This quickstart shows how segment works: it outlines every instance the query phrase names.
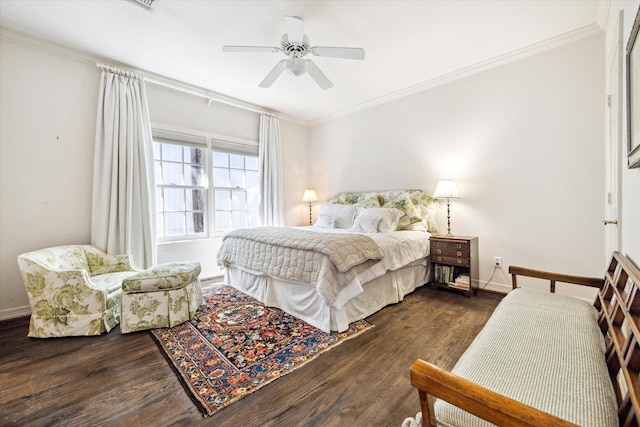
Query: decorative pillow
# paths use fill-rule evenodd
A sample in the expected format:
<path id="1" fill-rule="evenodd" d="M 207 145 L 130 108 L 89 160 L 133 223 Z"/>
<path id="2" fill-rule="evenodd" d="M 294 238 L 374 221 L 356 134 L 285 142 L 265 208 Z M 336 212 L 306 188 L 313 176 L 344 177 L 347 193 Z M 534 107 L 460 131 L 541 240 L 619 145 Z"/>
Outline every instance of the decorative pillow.
<path id="1" fill-rule="evenodd" d="M 322 205 L 320 210 L 320 214 L 325 215 L 334 216 L 336 219 L 335 228 L 351 228 L 353 224 L 354 218 L 356 211 L 356 205 L 327 204 Z"/>
<path id="2" fill-rule="evenodd" d="M 368 215 L 379 216 L 381 219 L 378 225 L 378 231 L 384 233 L 389 232 L 396 231 L 400 217 L 403 215 L 403 212 L 397 209 L 393 208 L 358 208 L 358 217 Z"/>
<path id="3" fill-rule="evenodd" d="M 418 207 L 414 203 L 407 192 L 404 192 L 389 202 L 385 203 L 384 208 L 396 208 L 403 212 L 403 214 L 400 218 L 397 229 L 400 230 L 405 229 L 412 224 L 422 221 L 421 213 Z"/>
<path id="4" fill-rule="evenodd" d="M 351 230 L 355 232 L 372 233 L 378 233 L 378 226 L 382 219 L 382 215 L 374 215 L 364 214 L 356 217 L 354 224 Z"/>
<path id="5" fill-rule="evenodd" d="M 412 201 L 419 207 L 422 218 L 426 222 L 425 226 L 427 231 L 437 235 L 438 231 L 438 223 L 439 201 L 433 198 L 421 190 L 409 190 L 408 193 Z M 412 224 L 406 229 L 411 230 L 417 229 L 422 231 L 423 227 L 421 224 L 416 223 L 417 228 Z"/>
<path id="6" fill-rule="evenodd" d="M 338 193 L 331 199 L 328 201 L 332 204 L 356 204 L 358 201 L 358 197 L 360 193 L 354 192 L 345 192 L 341 193 Z"/>
<path id="7" fill-rule="evenodd" d="M 372 208 L 381 207 L 380 201 L 377 193 L 361 193 L 357 200 L 357 205 L 364 208 Z"/>
<path id="8" fill-rule="evenodd" d="M 336 217 L 330 215 L 322 214 L 318 214 L 317 216 L 317 220 L 314 226 L 324 228 L 336 228 L 336 221 L 337 221 Z"/>

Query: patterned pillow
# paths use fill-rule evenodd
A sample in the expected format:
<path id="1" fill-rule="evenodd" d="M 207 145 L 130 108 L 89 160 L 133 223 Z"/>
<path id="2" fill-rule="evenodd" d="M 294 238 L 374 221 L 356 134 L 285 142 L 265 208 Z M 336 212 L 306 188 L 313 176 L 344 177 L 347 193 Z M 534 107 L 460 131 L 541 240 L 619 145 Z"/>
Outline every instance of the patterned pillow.
<path id="1" fill-rule="evenodd" d="M 380 199 L 377 193 L 361 193 L 357 198 L 357 206 L 365 208 L 374 208 L 381 207 Z"/>
<path id="2" fill-rule="evenodd" d="M 397 229 L 401 230 L 405 229 L 412 224 L 422 221 L 421 213 L 417 206 L 414 203 L 407 192 L 403 192 L 403 193 L 386 203 L 383 207 L 388 208 L 396 208 L 403 212 L 403 214 L 400 218 Z"/>

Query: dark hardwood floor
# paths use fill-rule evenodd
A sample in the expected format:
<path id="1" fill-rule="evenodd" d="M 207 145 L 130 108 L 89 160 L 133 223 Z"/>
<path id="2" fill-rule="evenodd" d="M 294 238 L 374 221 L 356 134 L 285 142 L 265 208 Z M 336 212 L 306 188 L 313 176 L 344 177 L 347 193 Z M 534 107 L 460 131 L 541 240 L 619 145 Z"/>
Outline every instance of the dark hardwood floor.
<path id="1" fill-rule="evenodd" d="M 326 352 L 313 361 L 207 418 L 203 417 L 186 392 L 147 331 L 122 335 L 118 328 L 103 336 L 42 339 L 27 338 L 28 317 L 0 322 L 0 425 L 59 426 L 137 426 L 141 425 L 224 426 L 400 426 L 407 416 L 415 416 L 419 409 L 418 393 L 410 384 L 409 367 L 415 359 L 422 358 L 446 369 L 451 368 L 485 323 L 503 296 L 484 292 L 471 299 L 456 293 L 422 287 L 406 297 L 402 303 L 389 306 L 368 318 L 374 328 Z"/>

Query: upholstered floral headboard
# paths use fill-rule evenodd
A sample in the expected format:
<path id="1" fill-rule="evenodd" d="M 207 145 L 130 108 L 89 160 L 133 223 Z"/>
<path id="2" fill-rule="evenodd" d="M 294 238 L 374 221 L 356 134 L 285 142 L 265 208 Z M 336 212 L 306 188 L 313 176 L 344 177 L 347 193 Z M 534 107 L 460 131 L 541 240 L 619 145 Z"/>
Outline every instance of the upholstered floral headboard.
<path id="1" fill-rule="evenodd" d="M 375 207 L 396 208 L 404 212 L 398 225 L 398 230 L 425 230 L 435 234 L 438 234 L 438 224 L 437 217 L 439 204 L 438 200 L 433 198 L 428 194 L 421 190 L 389 190 L 387 191 L 359 192 L 344 192 L 338 193 L 328 200 L 329 203 L 338 204 L 356 204 L 362 207 L 369 208 Z"/>

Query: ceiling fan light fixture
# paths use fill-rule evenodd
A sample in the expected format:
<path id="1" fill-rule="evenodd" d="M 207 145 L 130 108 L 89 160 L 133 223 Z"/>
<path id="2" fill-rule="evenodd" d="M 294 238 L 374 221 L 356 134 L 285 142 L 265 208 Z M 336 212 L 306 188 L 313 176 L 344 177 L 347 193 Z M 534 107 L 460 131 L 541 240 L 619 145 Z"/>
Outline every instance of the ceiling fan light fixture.
<path id="1" fill-rule="evenodd" d="M 292 55 L 286 62 L 286 70 L 288 74 L 295 76 L 299 76 L 303 75 L 306 71 L 306 63 L 303 59 L 296 55 Z"/>

